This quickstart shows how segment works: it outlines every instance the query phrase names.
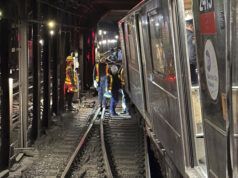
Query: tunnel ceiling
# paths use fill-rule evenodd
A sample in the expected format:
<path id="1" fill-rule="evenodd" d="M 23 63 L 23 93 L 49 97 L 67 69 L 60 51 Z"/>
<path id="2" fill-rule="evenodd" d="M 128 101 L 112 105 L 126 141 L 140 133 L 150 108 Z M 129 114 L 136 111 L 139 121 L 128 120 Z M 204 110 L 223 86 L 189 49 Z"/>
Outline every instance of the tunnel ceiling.
<path id="1" fill-rule="evenodd" d="M 49 1 L 44 0 L 40 0 L 41 3 L 47 3 L 56 7 L 58 7 L 71 12 L 76 15 L 79 21 L 80 25 L 85 26 L 95 26 L 100 20 L 100 24 L 104 23 L 109 25 L 115 23 L 123 17 L 127 12 L 129 10 L 139 3 L 142 0 L 47 0 Z"/>

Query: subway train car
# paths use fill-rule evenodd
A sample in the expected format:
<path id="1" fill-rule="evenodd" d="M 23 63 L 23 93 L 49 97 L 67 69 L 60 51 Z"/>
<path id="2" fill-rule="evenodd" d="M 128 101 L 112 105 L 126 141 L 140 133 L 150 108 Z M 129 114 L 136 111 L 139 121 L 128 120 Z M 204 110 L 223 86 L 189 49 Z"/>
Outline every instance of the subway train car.
<path id="1" fill-rule="evenodd" d="M 237 170 L 237 113 L 236 109 L 237 103 L 237 58 L 236 45 L 237 41 L 236 10 L 237 5 L 235 0 L 223 0 L 219 1 L 205 0 L 192 1 L 188 0 L 181 1 L 175 0 L 144 0 L 131 10 L 126 17 L 119 21 L 120 38 L 123 54 L 123 66 L 125 70 L 126 90 L 131 100 L 143 117 L 146 124 L 146 130 L 151 142 L 152 148 L 157 158 L 164 176 L 173 178 L 182 177 L 207 177 L 211 178 L 238 177 Z M 187 41 L 185 19 L 186 13 L 193 13 L 193 20 L 195 29 L 194 34 L 196 38 L 197 67 L 200 81 L 196 87 L 191 84 L 190 67 L 188 57 Z"/>

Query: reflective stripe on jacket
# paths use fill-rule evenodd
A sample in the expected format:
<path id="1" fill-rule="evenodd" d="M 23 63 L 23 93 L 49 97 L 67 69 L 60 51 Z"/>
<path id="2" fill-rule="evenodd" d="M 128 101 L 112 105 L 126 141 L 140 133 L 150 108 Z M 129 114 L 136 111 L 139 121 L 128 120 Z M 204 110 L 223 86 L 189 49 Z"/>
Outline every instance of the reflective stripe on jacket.
<path id="1" fill-rule="evenodd" d="M 109 80 L 108 81 L 109 85 L 108 83 L 109 89 L 109 90 L 114 91 L 118 91 L 121 87 L 121 81 L 119 75 L 120 74 L 114 74 L 116 75 L 111 74 L 113 75 L 109 75 Z"/>
<path id="2" fill-rule="evenodd" d="M 96 80 L 96 82 L 99 82 L 100 78 L 100 77 L 109 76 L 108 69 L 109 69 L 108 64 L 99 63 L 98 62 L 95 66 L 93 73 L 93 80 Z"/>
<path id="3" fill-rule="evenodd" d="M 71 66 L 67 66 L 66 69 L 66 75 L 65 84 L 68 85 L 73 85 L 73 87 L 76 83 L 76 75 Z"/>
<path id="4" fill-rule="evenodd" d="M 121 68 L 121 70 L 118 76 L 119 77 L 121 81 L 121 85 L 124 86 L 125 85 L 124 72 L 123 68 Z"/>

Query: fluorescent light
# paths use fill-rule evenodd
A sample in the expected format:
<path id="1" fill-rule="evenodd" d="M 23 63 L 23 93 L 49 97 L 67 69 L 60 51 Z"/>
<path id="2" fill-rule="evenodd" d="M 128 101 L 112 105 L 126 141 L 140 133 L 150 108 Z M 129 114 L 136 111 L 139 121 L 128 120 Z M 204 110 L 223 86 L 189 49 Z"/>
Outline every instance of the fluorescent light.
<path id="1" fill-rule="evenodd" d="M 99 30 L 98 34 L 101 35 L 102 35 L 102 30 Z"/>
<path id="2" fill-rule="evenodd" d="M 43 39 L 40 39 L 39 42 L 42 46 L 44 43 Z"/>
<path id="3" fill-rule="evenodd" d="M 50 30 L 50 35 L 54 35 L 55 34 L 54 30 Z"/>

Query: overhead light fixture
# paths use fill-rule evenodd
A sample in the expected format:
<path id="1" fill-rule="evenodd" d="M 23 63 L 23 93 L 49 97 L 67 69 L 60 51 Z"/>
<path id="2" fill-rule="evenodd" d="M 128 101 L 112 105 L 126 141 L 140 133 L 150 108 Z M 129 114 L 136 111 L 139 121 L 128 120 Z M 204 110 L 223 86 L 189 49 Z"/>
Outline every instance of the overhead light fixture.
<path id="1" fill-rule="evenodd" d="M 98 34 L 101 35 L 102 35 L 102 30 L 99 30 Z"/>
<path id="2" fill-rule="evenodd" d="M 0 9 L 0 21 L 2 17 L 3 15 L 3 13 Z"/>
<path id="3" fill-rule="evenodd" d="M 54 30 L 50 30 L 50 35 L 53 36 L 55 34 Z"/>
<path id="4" fill-rule="evenodd" d="M 43 39 L 40 39 L 39 42 L 42 46 L 44 43 Z"/>
<path id="5" fill-rule="evenodd" d="M 107 31 L 102 32 L 104 33 L 105 36 L 107 33 Z"/>
<path id="6" fill-rule="evenodd" d="M 55 22 L 52 20 L 48 22 L 48 25 L 50 29 L 53 29 L 55 26 Z"/>
<path id="7" fill-rule="evenodd" d="M 117 35 L 114 37 L 117 39 L 120 37 Z"/>
<path id="8" fill-rule="evenodd" d="M 107 42 L 108 41 L 104 40 L 103 39 L 102 44 L 106 44 Z"/>

